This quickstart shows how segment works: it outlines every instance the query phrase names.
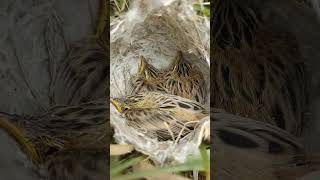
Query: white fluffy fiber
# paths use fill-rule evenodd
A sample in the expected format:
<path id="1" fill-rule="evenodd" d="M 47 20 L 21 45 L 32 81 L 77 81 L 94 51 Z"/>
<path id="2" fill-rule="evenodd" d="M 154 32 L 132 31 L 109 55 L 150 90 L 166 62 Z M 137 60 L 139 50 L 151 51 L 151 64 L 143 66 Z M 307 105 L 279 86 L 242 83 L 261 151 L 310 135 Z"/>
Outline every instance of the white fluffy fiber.
<path id="1" fill-rule="evenodd" d="M 209 19 L 197 16 L 192 7 L 193 1 L 183 0 L 135 0 L 127 13 L 116 19 L 111 22 L 110 47 L 111 59 L 110 70 L 110 97 L 120 97 L 129 94 L 130 90 L 129 80 L 132 75 L 137 73 L 137 69 L 139 62 L 139 55 L 143 55 L 151 64 L 160 69 L 170 67 L 178 50 L 182 50 L 186 59 L 200 68 L 207 82 L 207 88 L 209 92 L 210 36 L 210 30 Z M 198 154 L 198 147 L 201 141 L 199 135 L 201 127 L 177 144 L 171 141 L 161 143 L 156 140 L 145 137 L 134 129 L 127 126 L 126 122 L 110 103 L 111 110 L 110 121 L 115 130 L 115 138 L 119 144 L 124 143 L 133 145 L 138 150 L 148 155 L 156 162 L 160 164 L 167 162 L 184 162 L 189 154 Z M 209 128 L 209 117 L 203 120 L 203 124 Z M 208 97 L 207 108 L 209 105 L 209 93 Z"/>

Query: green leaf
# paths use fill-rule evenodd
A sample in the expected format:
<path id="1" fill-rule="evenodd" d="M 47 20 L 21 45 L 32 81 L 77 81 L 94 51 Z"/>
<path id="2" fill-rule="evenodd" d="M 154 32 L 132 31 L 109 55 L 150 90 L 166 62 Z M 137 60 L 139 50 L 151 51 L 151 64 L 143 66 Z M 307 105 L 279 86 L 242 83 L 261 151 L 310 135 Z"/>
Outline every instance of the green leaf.
<path id="1" fill-rule="evenodd" d="M 151 170 L 142 172 L 137 172 L 125 175 L 117 176 L 118 177 L 113 177 L 112 180 L 129 180 L 136 179 L 153 176 L 156 176 L 163 173 L 176 173 L 186 171 L 190 171 L 195 170 L 200 171 L 204 171 L 203 164 L 202 160 L 196 160 L 198 161 L 193 160 L 195 161 L 191 161 L 184 164 L 168 167 Z"/>
<path id="2" fill-rule="evenodd" d="M 204 145 L 201 145 L 200 148 L 200 153 L 204 164 L 203 165 L 206 172 L 209 172 L 210 170 L 210 149 L 206 149 L 208 148 Z"/>
<path id="3" fill-rule="evenodd" d="M 146 158 L 142 156 L 139 156 L 139 157 L 128 159 L 130 160 L 121 161 L 116 164 L 112 165 L 111 168 L 110 172 L 111 176 L 114 176 L 121 173 L 121 172 L 134 165 L 140 162 Z"/>
<path id="4" fill-rule="evenodd" d="M 193 7 L 195 11 L 196 11 L 198 15 L 202 16 L 206 16 L 209 17 L 210 15 L 210 5 L 204 5 L 202 9 L 201 6 L 201 5 L 197 3 L 193 4 Z"/>

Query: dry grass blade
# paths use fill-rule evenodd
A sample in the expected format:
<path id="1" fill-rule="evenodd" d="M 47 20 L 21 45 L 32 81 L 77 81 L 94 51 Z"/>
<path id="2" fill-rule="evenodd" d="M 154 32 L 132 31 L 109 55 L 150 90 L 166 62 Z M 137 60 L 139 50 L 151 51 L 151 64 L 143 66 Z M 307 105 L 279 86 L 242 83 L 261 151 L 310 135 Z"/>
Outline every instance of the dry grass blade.
<path id="1" fill-rule="evenodd" d="M 115 156 L 124 155 L 130 153 L 134 150 L 133 146 L 129 145 L 123 145 L 115 144 L 111 144 L 110 147 L 110 156 Z"/>

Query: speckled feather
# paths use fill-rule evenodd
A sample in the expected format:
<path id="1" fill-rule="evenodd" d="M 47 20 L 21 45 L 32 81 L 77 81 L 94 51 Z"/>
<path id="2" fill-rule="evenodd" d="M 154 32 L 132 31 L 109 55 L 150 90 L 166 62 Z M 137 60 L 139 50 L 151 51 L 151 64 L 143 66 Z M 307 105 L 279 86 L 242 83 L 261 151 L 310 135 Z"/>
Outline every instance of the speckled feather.
<path id="1" fill-rule="evenodd" d="M 154 91 L 165 92 L 169 94 L 176 95 L 189 99 L 194 100 L 202 104 L 204 104 L 206 96 L 206 85 L 203 76 L 199 70 L 184 58 L 180 50 L 177 54 L 173 67 L 168 70 L 159 70 L 154 67 L 145 61 L 144 57 L 141 61 L 145 64 L 144 67 L 143 72 L 139 73 L 131 79 L 131 84 L 133 88 L 132 94 L 140 92 Z M 142 63 L 140 63 L 139 68 L 141 70 Z"/>
<path id="2" fill-rule="evenodd" d="M 212 121 L 211 141 L 213 145 L 213 149 L 214 165 L 212 170 L 214 179 L 246 180 L 249 179 L 274 180 L 294 180 L 306 174 L 319 169 L 319 157 L 311 155 L 307 155 L 304 148 L 294 136 L 281 129 L 266 123 L 230 114 L 212 109 L 211 115 Z"/>
<path id="3" fill-rule="evenodd" d="M 259 7 L 255 1 L 244 1 L 218 0 L 215 4 L 213 17 L 211 34 L 213 38 L 212 51 L 211 56 L 212 60 L 211 71 L 211 95 L 213 99 L 211 103 L 213 107 L 225 109 L 232 113 L 270 123 L 288 131 L 297 136 L 301 135 L 305 123 L 304 112 L 306 109 L 307 97 L 306 72 L 304 59 L 300 52 L 299 46 L 294 34 L 276 26 L 268 19 L 261 15 Z"/>
<path id="4" fill-rule="evenodd" d="M 106 148 L 107 132 L 107 118 L 108 108 L 104 99 L 100 101 L 94 101 L 72 106 L 59 106 L 51 108 L 49 111 L 42 115 L 33 117 L 25 117 L 1 113 L 0 116 L 3 116 L 7 119 L 15 124 L 21 129 L 23 130 L 26 137 L 36 148 L 42 158 L 54 152 L 67 149 L 101 149 Z"/>
<path id="5" fill-rule="evenodd" d="M 142 132 L 147 136 L 161 140 L 176 139 L 180 132 L 183 136 L 189 133 L 194 127 L 199 120 L 208 115 L 207 110 L 200 104 L 196 102 L 179 96 L 171 95 L 163 93 L 155 92 L 150 92 L 146 93 L 139 93 L 135 95 L 131 96 L 124 97 L 116 100 L 123 111 L 121 112 L 127 120 L 129 126 L 131 126 Z M 168 126 L 165 125 L 166 122 Z M 172 133 L 171 135 L 170 130 Z"/>
<path id="6" fill-rule="evenodd" d="M 66 58 L 61 64 L 58 70 L 57 75 L 54 80 L 53 89 L 51 90 L 53 103 L 54 104 L 62 105 L 67 104 L 77 104 L 82 102 L 86 102 L 91 100 L 95 100 L 106 96 L 106 90 L 108 83 L 108 58 L 107 53 L 104 47 L 99 39 L 95 37 L 90 37 L 72 45 Z"/>
<path id="7" fill-rule="evenodd" d="M 146 59 L 142 56 L 140 56 L 139 72 L 130 79 L 132 89 L 131 94 L 135 94 L 144 92 L 153 91 L 165 92 L 165 89 L 163 84 L 162 75 L 163 72 L 157 69 L 146 61 Z"/>
<path id="8" fill-rule="evenodd" d="M 199 69 L 186 60 L 181 51 L 179 51 L 175 59 L 175 64 L 172 70 L 165 73 L 164 78 L 164 85 L 167 93 L 176 95 L 189 99 L 194 100 L 204 105 L 206 96 L 207 96 L 205 80 Z"/>

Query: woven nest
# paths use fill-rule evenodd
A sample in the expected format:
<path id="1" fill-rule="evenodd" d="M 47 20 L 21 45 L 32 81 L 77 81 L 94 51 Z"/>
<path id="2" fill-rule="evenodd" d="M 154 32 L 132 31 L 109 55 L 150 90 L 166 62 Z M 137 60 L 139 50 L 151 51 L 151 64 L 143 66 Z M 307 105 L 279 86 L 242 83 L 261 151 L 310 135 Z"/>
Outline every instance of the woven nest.
<path id="1" fill-rule="evenodd" d="M 110 97 L 121 97 L 130 94 L 131 89 L 129 79 L 138 72 L 139 56 L 142 55 L 147 59 L 149 63 L 159 69 L 165 69 L 170 67 L 178 50 L 182 51 L 185 58 L 191 63 L 198 67 L 203 73 L 204 78 L 209 80 L 210 69 L 209 70 L 210 59 L 209 55 L 210 49 L 209 19 L 197 16 L 193 10 L 191 1 L 150 1 L 138 0 L 133 2 L 131 7 L 127 13 L 111 22 L 110 47 L 111 62 L 110 87 Z M 162 142 L 147 137 L 127 125 L 125 120 L 110 103 L 111 110 L 110 121 L 115 131 L 114 136 L 115 140 L 120 144 L 130 144 L 134 146 L 136 150 L 148 155 L 157 163 L 185 162 L 187 156 L 193 154 L 198 154 L 198 147 L 201 143 L 204 126 L 209 127 L 209 116 L 201 121 L 202 125 L 192 133 L 177 142 L 170 141 Z M 206 105 L 209 109 L 209 95 L 208 93 Z M 209 93 L 209 81 L 206 84 Z"/>

